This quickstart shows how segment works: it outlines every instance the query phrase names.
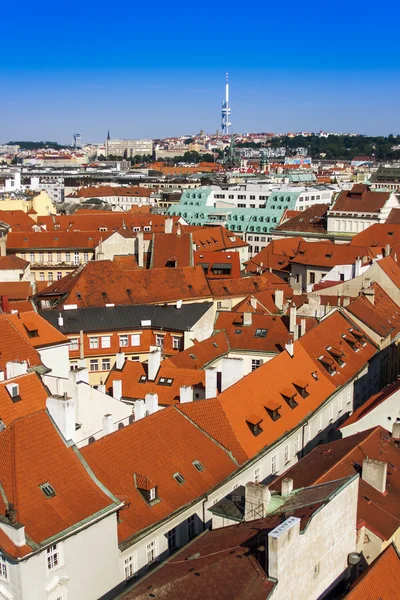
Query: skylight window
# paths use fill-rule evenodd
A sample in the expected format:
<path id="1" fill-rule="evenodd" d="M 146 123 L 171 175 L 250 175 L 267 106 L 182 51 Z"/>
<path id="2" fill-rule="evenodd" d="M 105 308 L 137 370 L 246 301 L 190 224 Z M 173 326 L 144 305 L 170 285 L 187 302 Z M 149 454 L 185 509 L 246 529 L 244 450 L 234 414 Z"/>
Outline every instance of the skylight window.
<path id="1" fill-rule="evenodd" d="M 174 479 L 181 485 L 184 483 L 185 483 L 185 479 L 181 473 L 177 472 L 178 473 L 173 474 Z"/>
<path id="2" fill-rule="evenodd" d="M 55 490 L 52 485 L 48 482 L 46 482 L 39 485 L 40 488 L 46 497 L 46 498 L 50 498 L 55 496 L 56 494 Z"/>
<path id="3" fill-rule="evenodd" d="M 254 337 L 258 337 L 265 338 L 267 334 L 267 329 L 257 328 L 254 334 Z"/>
<path id="4" fill-rule="evenodd" d="M 196 460 L 192 463 L 195 468 L 200 472 L 204 470 L 204 466 L 203 465 L 200 461 Z"/>
<path id="5" fill-rule="evenodd" d="M 148 380 L 147 379 L 146 375 L 141 375 L 139 381 L 139 383 L 144 383 Z"/>
<path id="6" fill-rule="evenodd" d="M 196 356 L 193 354 L 189 354 L 189 357 L 193 359 L 194 360 L 196 360 Z"/>
<path id="7" fill-rule="evenodd" d="M 216 348 L 217 348 L 220 346 L 215 342 L 214 341 L 212 345 Z"/>
<path id="8" fill-rule="evenodd" d="M 242 332 L 242 330 L 240 329 L 235 329 L 235 334 L 241 334 Z"/>

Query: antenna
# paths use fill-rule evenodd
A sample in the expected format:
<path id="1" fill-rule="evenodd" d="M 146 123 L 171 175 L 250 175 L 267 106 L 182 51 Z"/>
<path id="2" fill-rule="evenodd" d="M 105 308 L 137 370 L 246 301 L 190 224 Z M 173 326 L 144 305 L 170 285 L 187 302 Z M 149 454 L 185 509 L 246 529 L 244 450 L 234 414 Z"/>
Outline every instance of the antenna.
<path id="1" fill-rule="evenodd" d="M 74 148 L 76 149 L 81 146 L 81 137 L 82 137 L 80 133 L 75 133 L 73 134 L 74 144 Z"/>
<path id="2" fill-rule="evenodd" d="M 221 118 L 221 123 L 222 131 L 223 135 L 229 135 L 229 129 L 232 124 L 229 120 L 230 119 L 231 109 L 229 105 L 229 82 L 228 73 L 226 73 L 225 97 L 225 101 L 222 103 Z"/>

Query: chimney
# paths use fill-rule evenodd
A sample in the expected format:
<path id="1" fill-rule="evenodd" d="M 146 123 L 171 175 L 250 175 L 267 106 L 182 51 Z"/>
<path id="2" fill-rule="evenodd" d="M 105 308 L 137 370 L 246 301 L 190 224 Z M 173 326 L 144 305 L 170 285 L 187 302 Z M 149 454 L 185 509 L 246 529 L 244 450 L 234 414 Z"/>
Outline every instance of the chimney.
<path id="1" fill-rule="evenodd" d="M 101 383 L 97 386 L 97 390 L 100 392 L 105 394 L 106 392 L 106 388 L 105 384 Z"/>
<path id="2" fill-rule="evenodd" d="M 112 387 L 113 393 L 113 397 L 118 400 L 121 400 L 122 396 L 122 380 L 118 379 L 114 379 L 113 382 Z"/>
<path id="3" fill-rule="evenodd" d="M 293 479 L 288 478 L 284 478 L 281 483 L 281 496 L 284 498 L 288 497 L 292 492 L 293 490 L 293 486 L 294 482 Z"/>
<path id="4" fill-rule="evenodd" d="M 63 319 L 62 315 L 63 314 L 59 313 L 58 320 L 58 325 L 59 327 L 63 327 L 64 322 Z"/>
<path id="5" fill-rule="evenodd" d="M 244 517 L 245 521 L 250 521 L 266 517 L 268 503 L 271 501 L 271 494 L 268 486 L 259 483 L 247 482 L 245 488 L 245 513 Z"/>
<path id="6" fill-rule="evenodd" d="M 183 386 L 181 387 L 180 388 L 180 404 L 193 402 L 193 387 L 191 386 Z"/>
<path id="7" fill-rule="evenodd" d="M 252 308 L 257 309 L 257 299 L 253 296 L 252 295 L 250 299 L 250 303 L 252 307 Z"/>
<path id="8" fill-rule="evenodd" d="M 360 257 L 356 257 L 355 262 L 354 273 L 354 277 L 357 277 L 361 274 L 361 270 L 362 262 Z"/>
<path id="9" fill-rule="evenodd" d="M 116 358 L 115 365 L 116 369 L 121 370 L 123 369 L 125 362 L 125 356 L 124 352 L 120 352 L 116 353 Z"/>
<path id="10" fill-rule="evenodd" d="M 66 441 L 70 440 L 75 441 L 75 428 L 76 420 L 75 401 L 65 394 L 62 396 L 51 396 L 46 399 L 46 406 L 48 411 Z"/>
<path id="11" fill-rule="evenodd" d="M 247 312 L 243 313 L 243 325 L 246 326 L 251 326 L 252 324 L 252 313 L 250 312 Z"/>
<path id="12" fill-rule="evenodd" d="M 146 414 L 152 414 L 158 411 L 159 406 L 158 405 L 158 394 L 156 393 L 147 393 L 145 396 L 145 408 Z"/>
<path id="13" fill-rule="evenodd" d="M 140 400 L 136 400 L 134 404 L 134 413 L 135 421 L 137 421 L 145 417 L 146 413 L 145 405 L 145 401 L 141 399 Z"/>
<path id="14" fill-rule="evenodd" d="M 300 324 L 300 336 L 303 336 L 306 332 L 306 319 L 302 318 Z"/>
<path id="15" fill-rule="evenodd" d="M 300 533 L 300 518 L 291 516 L 285 520 L 274 529 L 268 533 L 268 563 L 267 570 L 269 577 L 280 581 L 285 572 L 287 573 L 287 557 L 292 553 L 293 545 L 291 549 L 290 544 L 298 545 L 298 537 Z"/>
<path id="16" fill-rule="evenodd" d="M 283 303 L 284 295 L 283 290 L 279 289 L 276 289 L 275 292 L 275 304 L 279 311 L 282 311 L 283 309 Z"/>
<path id="17" fill-rule="evenodd" d="M 162 349 L 158 348 L 149 353 L 148 358 L 148 380 L 153 381 L 155 380 L 160 367 L 161 359 L 161 350 Z"/>
<path id="18" fill-rule="evenodd" d="M 84 341 L 83 330 L 80 330 L 79 335 L 79 343 L 80 355 L 80 359 L 84 359 Z"/>
<path id="19" fill-rule="evenodd" d="M 397 421 L 393 423 L 392 432 L 392 438 L 396 441 L 400 441 L 400 422 L 398 421 Z"/>
<path id="20" fill-rule="evenodd" d="M 173 229 L 173 220 L 171 217 L 167 217 L 165 220 L 165 233 L 167 234 L 171 234 Z"/>
<path id="21" fill-rule="evenodd" d="M 391 248 L 390 244 L 386 244 L 385 251 L 385 257 L 390 256 L 391 250 Z"/>
<path id="22" fill-rule="evenodd" d="M 6 364 L 6 379 L 10 379 L 16 377 L 20 375 L 26 374 L 28 369 L 28 365 L 26 361 L 8 361 Z"/>
<path id="23" fill-rule="evenodd" d="M 5 379 L 5 372 L 4 370 L 0 370 L 0 381 L 4 381 Z"/>
<path id="24" fill-rule="evenodd" d="M 363 291 L 364 296 L 368 299 L 371 304 L 374 305 L 375 301 L 375 290 L 372 288 L 370 287 L 364 290 Z"/>
<path id="25" fill-rule="evenodd" d="M 179 309 L 177 310 L 181 309 L 183 301 L 181 300 L 177 300 L 176 305 L 176 309 Z"/>
<path id="26" fill-rule="evenodd" d="M 213 398 L 217 396 L 217 370 L 214 368 L 205 369 L 205 399 Z"/>
<path id="27" fill-rule="evenodd" d="M 143 268 L 144 266 L 144 233 L 140 231 L 140 232 L 137 233 L 137 255 L 138 253 L 137 262 L 139 267 Z"/>
<path id="28" fill-rule="evenodd" d="M 296 322 L 297 310 L 295 305 L 291 303 L 289 311 L 289 331 L 296 336 L 296 330 L 297 330 L 296 326 Z"/>
<path id="29" fill-rule="evenodd" d="M 225 390 L 234 384 L 238 381 L 243 377 L 243 359 L 239 358 L 233 358 L 223 357 L 221 360 L 221 391 Z"/>
<path id="30" fill-rule="evenodd" d="M 1 307 L 4 313 L 8 313 L 10 312 L 9 301 L 9 297 L 4 295 L 2 296 L 1 297 Z"/>
<path id="31" fill-rule="evenodd" d="M 387 463 L 379 460 L 367 458 L 363 460 L 362 469 L 362 479 L 368 483 L 377 490 L 382 493 L 384 493 L 386 489 Z"/>
<path id="32" fill-rule="evenodd" d="M 112 414 L 107 414 L 103 416 L 103 435 L 107 435 L 113 432 L 114 430 L 114 424 Z"/>
<path id="33" fill-rule="evenodd" d="M 294 346 L 293 339 L 291 338 L 289 338 L 287 343 L 285 344 L 285 348 L 288 353 L 291 357 L 294 357 Z"/>

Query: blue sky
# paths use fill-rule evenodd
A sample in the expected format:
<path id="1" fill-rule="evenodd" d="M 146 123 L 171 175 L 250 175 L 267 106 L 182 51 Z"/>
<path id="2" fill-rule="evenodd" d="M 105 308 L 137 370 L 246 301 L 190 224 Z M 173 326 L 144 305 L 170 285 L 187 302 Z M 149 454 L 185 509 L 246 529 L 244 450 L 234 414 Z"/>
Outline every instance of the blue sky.
<path id="1" fill-rule="evenodd" d="M 400 133 L 400 46 L 391 23 L 399 22 L 400 12 L 398 3 L 386 3 L 380 8 L 369 0 L 331 3 L 308 1 L 230 3 L 225 10 L 223 3 L 157 2 L 108 2 L 56 3 L 45 0 L 35 3 L 24 0 L 2 5 L 2 51 L 0 57 L 0 142 L 16 139 L 71 141 L 73 132 L 80 131 L 83 142 L 103 141 L 109 128 L 113 137 L 160 137 L 215 130 L 220 127 L 220 106 L 223 99 L 225 71 L 230 75 L 233 130 L 241 132 L 319 130 L 348 131 L 377 134 Z"/>

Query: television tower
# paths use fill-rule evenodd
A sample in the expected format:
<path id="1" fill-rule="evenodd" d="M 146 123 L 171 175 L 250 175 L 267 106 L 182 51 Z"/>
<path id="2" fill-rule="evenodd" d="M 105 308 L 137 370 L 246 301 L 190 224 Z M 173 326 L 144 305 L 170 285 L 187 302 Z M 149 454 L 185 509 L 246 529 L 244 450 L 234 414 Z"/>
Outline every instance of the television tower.
<path id="1" fill-rule="evenodd" d="M 225 99 L 226 100 L 222 103 L 221 118 L 221 123 L 222 131 L 223 135 L 229 135 L 229 129 L 232 124 L 229 119 L 230 119 L 231 109 L 229 105 L 229 86 L 228 73 L 226 73 Z"/>
<path id="2" fill-rule="evenodd" d="M 74 144 L 74 148 L 76 149 L 80 147 L 81 143 L 81 137 L 82 137 L 80 133 L 75 133 L 73 134 Z"/>

